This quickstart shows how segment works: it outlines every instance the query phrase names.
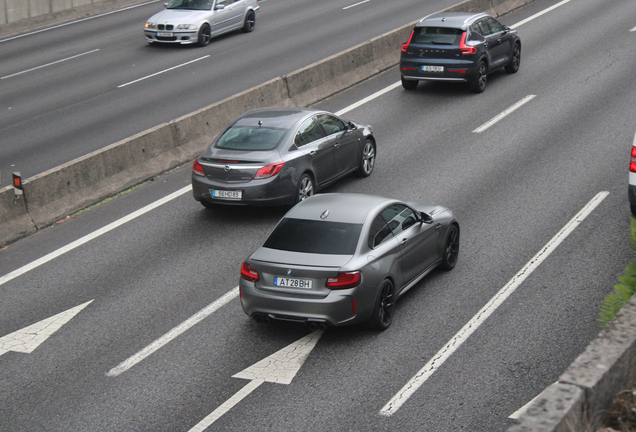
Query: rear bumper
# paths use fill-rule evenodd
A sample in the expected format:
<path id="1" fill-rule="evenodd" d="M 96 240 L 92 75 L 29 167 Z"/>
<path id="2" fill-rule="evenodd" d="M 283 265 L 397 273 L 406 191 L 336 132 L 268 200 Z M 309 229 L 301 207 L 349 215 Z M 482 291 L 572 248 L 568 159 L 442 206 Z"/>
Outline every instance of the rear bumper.
<path id="1" fill-rule="evenodd" d="M 402 60 L 400 63 L 400 70 L 403 77 L 408 80 L 452 81 L 459 82 L 470 82 L 478 75 L 478 64 L 471 60 L 460 60 L 449 62 L 443 62 L 430 60 L 419 60 L 417 61 L 409 59 L 409 61 Z M 434 72 L 425 72 L 421 70 L 421 66 L 441 66 L 444 68 L 443 72 L 436 73 Z"/>
<path id="2" fill-rule="evenodd" d="M 192 174 L 192 182 L 193 196 L 196 201 L 232 205 L 293 205 L 295 198 L 296 188 L 292 183 L 290 176 L 276 176 L 272 178 L 261 180 L 255 180 L 243 183 L 233 184 L 212 181 L 207 178 Z M 233 199 L 217 198 L 212 196 L 212 189 L 243 192 L 240 200 Z"/>

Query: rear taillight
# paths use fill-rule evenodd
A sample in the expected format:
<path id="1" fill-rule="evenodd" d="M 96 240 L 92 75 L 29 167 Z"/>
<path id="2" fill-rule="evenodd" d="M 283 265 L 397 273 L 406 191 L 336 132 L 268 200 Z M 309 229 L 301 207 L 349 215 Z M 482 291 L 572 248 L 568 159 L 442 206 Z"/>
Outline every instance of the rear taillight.
<path id="1" fill-rule="evenodd" d="M 339 273 L 336 278 L 331 278 L 327 279 L 326 283 L 326 287 L 333 290 L 353 288 L 359 285 L 361 281 L 361 276 L 359 271 L 353 272 Z"/>
<path id="2" fill-rule="evenodd" d="M 413 30 L 408 40 L 405 44 L 401 45 L 401 52 L 407 52 L 408 47 L 410 43 L 414 33 L 414 30 Z"/>
<path id="3" fill-rule="evenodd" d="M 256 282 L 260 280 L 258 272 L 255 271 L 251 269 L 249 265 L 245 262 L 244 262 L 241 267 L 241 278 L 242 278 L 250 282 Z"/>
<path id="4" fill-rule="evenodd" d="M 462 33 L 462 34 L 459 46 L 459 49 L 462 54 L 472 54 L 476 53 L 477 49 L 476 47 L 466 45 L 465 41 L 466 43 L 467 32 Z"/>
<path id="5" fill-rule="evenodd" d="M 271 177 L 275 175 L 283 168 L 284 162 L 279 163 L 271 164 L 261 168 L 258 170 L 253 179 L 263 179 Z"/>
<path id="6" fill-rule="evenodd" d="M 196 175 L 201 176 L 205 176 L 204 171 L 203 173 L 203 168 L 199 162 L 196 158 L 193 164 L 193 173 Z"/>
<path id="7" fill-rule="evenodd" d="M 630 171 L 631 172 L 636 173 L 636 146 L 633 146 L 631 152 Z"/>

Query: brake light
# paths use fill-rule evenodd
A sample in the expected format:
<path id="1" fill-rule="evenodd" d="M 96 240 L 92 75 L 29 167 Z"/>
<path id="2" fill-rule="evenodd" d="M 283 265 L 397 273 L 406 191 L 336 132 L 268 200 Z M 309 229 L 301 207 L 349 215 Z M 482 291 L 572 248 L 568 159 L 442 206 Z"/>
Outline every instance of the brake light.
<path id="1" fill-rule="evenodd" d="M 630 168 L 630 172 L 636 173 L 636 146 L 633 146 L 632 148 L 631 155 Z"/>
<path id="2" fill-rule="evenodd" d="M 333 290 L 353 288 L 359 285 L 361 281 L 361 276 L 359 271 L 351 272 L 339 273 L 336 278 L 331 278 L 327 279 L 326 283 L 326 287 Z"/>
<path id="3" fill-rule="evenodd" d="M 263 179 L 271 177 L 275 175 L 283 168 L 284 162 L 272 164 L 263 167 L 258 170 L 253 179 Z"/>
<path id="4" fill-rule="evenodd" d="M 250 282 L 256 282 L 260 280 L 259 273 L 251 269 L 249 265 L 245 262 L 244 262 L 241 267 L 241 278 L 242 278 Z"/>
<path id="5" fill-rule="evenodd" d="M 193 172 L 195 175 L 202 176 L 204 177 L 205 175 L 203 171 L 203 168 L 199 162 L 196 158 L 193 164 Z"/>
<path id="6" fill-rule="evenodd" d="M 401 45 L 401 52 L 406 52 L 413 36 L 414 32 L 414 30 L 413 30 L 406 44 Z"/>
<path id="7" fill-rule="evenodd" d="M 469 46 L 464 42 L 466 42 L 467 32 L 463 32 L 460 40 L 459 49 L 462 54 L 472 54 L 476 53 L 477 48 L 473 46 Z"/>

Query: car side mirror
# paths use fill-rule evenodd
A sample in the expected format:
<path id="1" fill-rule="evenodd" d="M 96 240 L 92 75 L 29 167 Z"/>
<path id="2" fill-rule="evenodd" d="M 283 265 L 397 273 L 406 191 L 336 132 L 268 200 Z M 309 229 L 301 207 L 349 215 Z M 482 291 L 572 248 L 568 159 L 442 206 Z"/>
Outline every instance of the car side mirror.
<path id="1" fill-rule="evenodd" d="M 347 122 L 348 129 L 353 130 L 357 129 L 357 125 L 354 123 L 350 121 Z"/>
<path id="2" fill-rule="evenodd" d="M 505 33 L 510 31 L 510 28 L 508 26 L 504 25 L 503 26 L 503 30 Z"/>
<path id="3" fill-rule="evenodd" d="M 434 220 L 433 219 L 431 216 L 424 212 L 420 212 L 420 215 L 422 219 L 422 222 L 429 224 L 433 223 Z"/>
<path id="4" fill-rule="evenodd" d="M 221 10 L 225 9 L 225 5 L 223 4 L 217 4 L 217 6 L 216 4 L 214 8 L 215 12 L 217 10 Z"/>

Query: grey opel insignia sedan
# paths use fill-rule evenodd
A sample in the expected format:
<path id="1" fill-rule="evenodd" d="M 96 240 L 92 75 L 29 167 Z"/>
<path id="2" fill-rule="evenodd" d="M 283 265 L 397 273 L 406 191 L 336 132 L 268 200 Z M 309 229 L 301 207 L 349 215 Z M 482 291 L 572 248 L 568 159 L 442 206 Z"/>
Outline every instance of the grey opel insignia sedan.
<path id="1" fill-rule="evenodd" d="M 206 207 L 212 207 L 216 204 L 255 205 L 292 205 L 312 195 L 319 190 L 353 172 L 362 177 L 367 177 L 373 172 L 376 156 L 376 144 L 371 127 L 344 120 L 330 112 L 297 108 L 268 108 L 249 111 L 230 124 L 199 158 L 193 162 L 192 183 L 194 198 Z"/>
<path id="2" fill-rule="evenodd" d="M 293 207 L 281 220 L 262 246 L 242 264 L 239 283 L 241 304 L 245 313 L 250 317 L 267 320 L 284 320 L 302 322 L 316 328 L 366 323 L 373 329 L 384 330 L 391 324 L 396 300 L 437 266 L 450 271 L 457 262 L 459 250 L 459 224 L 451 211 L 443 207 L 359 194 L 320 194 L 307 199 Z"/>

